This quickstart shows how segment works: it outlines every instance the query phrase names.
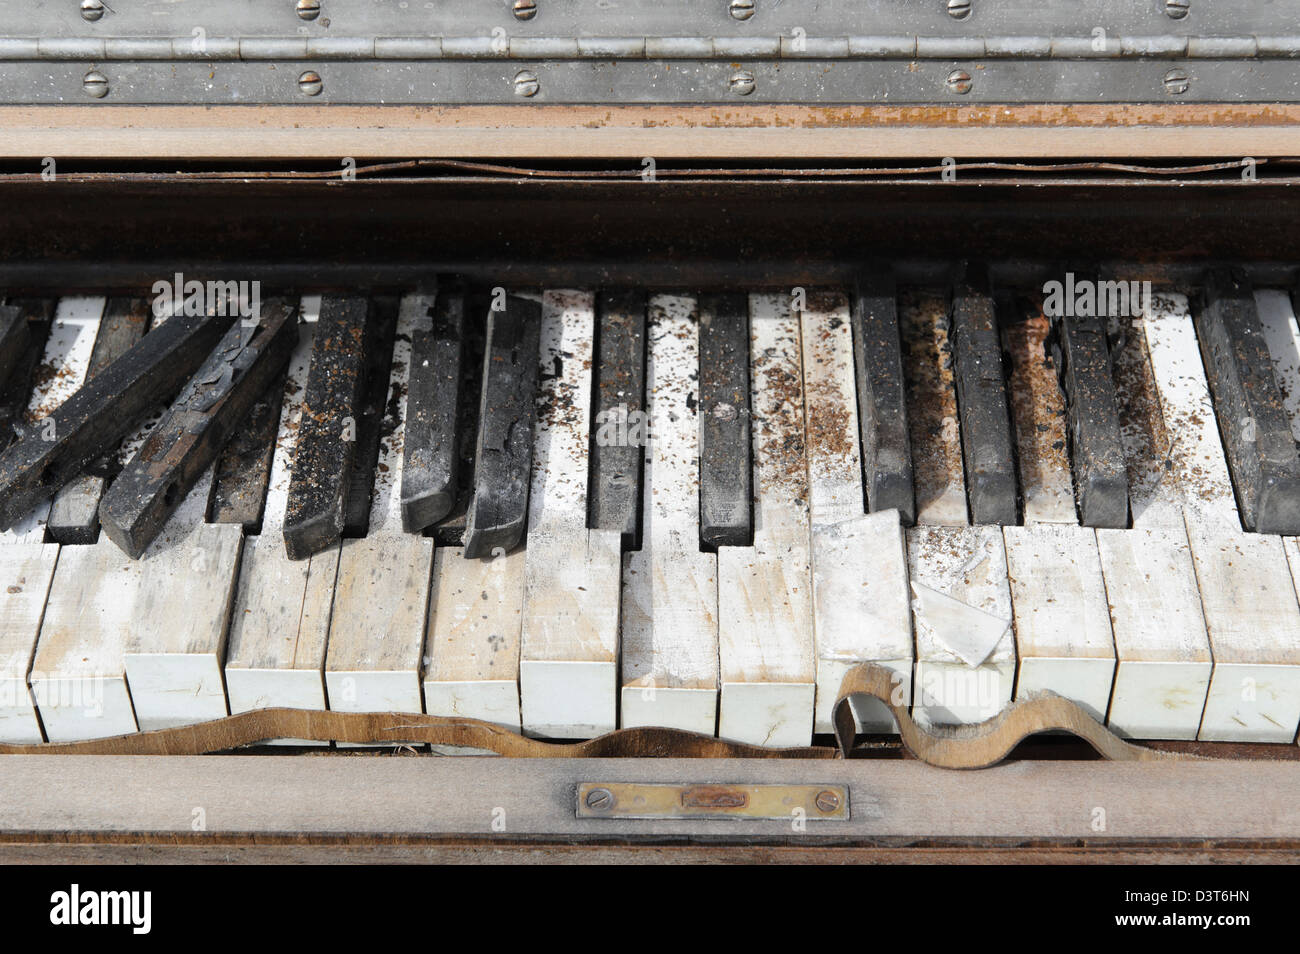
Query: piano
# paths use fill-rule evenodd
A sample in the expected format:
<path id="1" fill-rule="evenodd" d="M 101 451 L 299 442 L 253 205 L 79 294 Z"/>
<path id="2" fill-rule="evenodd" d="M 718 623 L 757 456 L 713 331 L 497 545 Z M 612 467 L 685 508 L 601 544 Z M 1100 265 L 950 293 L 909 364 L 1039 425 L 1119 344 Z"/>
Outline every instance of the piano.
<path id="1" fill-rule="evenodd" d="M 1051 11 L 998 0 L 854 5 L 672 0 L 632 11 L 554 0 L 434 5 L 210 2 L 0 3 L 0 746 L 0 855 L 68 858 L 70 836 L 111 860 L 160 851 L 179 858 L 625 858 L 673 847 L 680 859 L 1145 859 L 1294 860 L 1300 852 L 1300 305 L 1295 158 L 1300 152 L 1295 40 L 1271 3 L 1083 2 Z M 957 774 L 926 763 L 907 731 L 959 746 L 1041 699 L 1060 700 L 1139 762 L 1105 762 L 1074 735 L 1046 732 L 1018 742 L 1002 768 Z M 888 680 L 890 700 L 840 689 L 865 664 Z M 352 721 L 255 721 L 279 711 L 351 714 Z M 424 742 L 427 727 L 460 721 L 479 734 Z M 194 823 L 195 787 L 212 802 Z"/>

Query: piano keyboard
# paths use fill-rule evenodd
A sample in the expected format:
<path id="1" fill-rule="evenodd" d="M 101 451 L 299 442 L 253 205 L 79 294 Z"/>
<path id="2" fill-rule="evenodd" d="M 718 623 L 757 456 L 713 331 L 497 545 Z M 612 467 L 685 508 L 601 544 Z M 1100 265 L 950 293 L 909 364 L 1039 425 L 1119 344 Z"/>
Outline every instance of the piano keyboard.
<path id="1" fill-rule="evenodd" d="M 267 302 L 258 330 L 153 316 L 147 299 L 82 297 L 0 303 L 0 584 L 0 741 L 70 741 L 183 725 L 268 706 L 469 716 L 542 738 L 586 738 L 620 727 L 664 725 L 766 746 L 799 746 L 831 730 L 830 713 L 844 671 L 863 661 L 887 666 L 923 726 L 982 722 L 1014 699 L 1047 689 L 1073 699 L 1127 738 L 1292 742 L 1300 722 L 1300 333 L 1290 294 L 1213 272 L 1203 288 L 1158 292 L 1136 317 L 1051 318 L 1040 294 L 993 289 L 976 273 L 952 290 L 901 288 L 878 270 L 848 289 L 685 294 L 567 290 L 507 294 L 444 285 L 397 296 L 327 295 Z M 894 729 L 875 701 L 855 709 L 863 732 Z M 92 398 L 105 413 L 73 426 Z M 146 349 L 169 356 L 140 371 Z"/>

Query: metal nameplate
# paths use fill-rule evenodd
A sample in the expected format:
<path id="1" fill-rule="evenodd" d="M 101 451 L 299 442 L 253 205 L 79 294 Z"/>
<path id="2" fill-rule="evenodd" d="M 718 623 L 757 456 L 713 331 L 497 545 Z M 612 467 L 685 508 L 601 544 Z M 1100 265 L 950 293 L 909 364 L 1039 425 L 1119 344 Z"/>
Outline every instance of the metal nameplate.
<path id="1" fill-rule="evenodd" d="M 577 818 L 656 819 L 690 819 L 713 818 L 786 820 L 795 819 L 844 821 L 850 818 L 848 786 L 835 784 L 809 785 L 688 783 L 682 784 L 612 782 L 585 782 L 577 784 L 576 813 Z"/>

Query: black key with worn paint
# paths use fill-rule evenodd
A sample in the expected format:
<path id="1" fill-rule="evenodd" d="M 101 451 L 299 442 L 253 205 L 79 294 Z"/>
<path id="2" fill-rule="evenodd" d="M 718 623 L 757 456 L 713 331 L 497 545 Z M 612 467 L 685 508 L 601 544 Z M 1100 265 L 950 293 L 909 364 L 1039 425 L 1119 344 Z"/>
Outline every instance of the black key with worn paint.
<path id="1" fill-rule="evenodd" d="M 31 340 L 27 317 L 18 305 L 4 303 L 0 300 L 0 386 L 5 383 L 26 352 Z"/>
<path id="2" fill-rule="evenodd" d="M 109 454 L 88 467 L 86 471 L 62 487 L 54 497 L 46 527 L 47 536 L 55 542 L 66 545 L 95 543 L 99 530 L 98 509 L 108 482 L 116 475 L 118 460 L 117 454 Z M 142 338 L 150 322 L 150 300 L 143 298 L 109 298 L 99 324 L 85 379 L 89 380 L 124 354 Z"/>
<path id="3" fill-rule="evenodd" d="M 206 520 L 211 523 L 240 525 L 246 534 L 254 535 L 260 532 L 287 378 L 287 371 L 277 376 L 256 400 L 246 420 L 219 455 L 214 468 L 213 484 L 206 511 Z"/>
<path id="4" fill-rule="evenodd" d="M 750 327 L 747 294 L 710 294 L 698 298 L 700 349 L 700 399 L 701 423 L 700 476 L 700 530 L 702 542 L 710 547 L 751 545 L 753 536 L 752 515 L 752 465 L 749 359 L 750 355 Z"/>
<path id="5" fill-rule="evenodd" d="M 224 317 L 174 316 L 71 395 L 50 417 L 52 428 L 41 427 L 0 455 L 0 527 L 7 528 L 81 472 L 89 464 L 115 448 L 145 410 L 169 400 L 201 364 L 228 329 L 232 320 Z"/>
<path id="6" fill-rule="evenodd" d="M 26 336 L 26 344 L 10 372 L 4 379 L 0 379 L 0 451 L 9 446 L 18 435 L 15 429 L 22 424 L 22 418 L 33 390 L 50 330 L 57 303 L 55 299 L 10 299 L 9 304 L 17 309 L 26 331 L 13 333 Z"/>
<path id="7" fill-rule="evenodd" d="M 473 498 L 473 484 L 474 462 L 478 436 L 478 418 L 483 379 L 487 318 L 491 300 L 488 292 L 475 289 L 465 295 L 464 352 L 462 359 L 457 421 L 455 425 L 458 481 L 456 497 L 449 514 L 426 532 L 441 546 L 463 547 L 469 509 Z"/>
<path id="8" fill-rule="evenodd" d="M 189 382 L 106 493 L 100 505 L 100 521 L 106 535 L 132 558 L 140 557 L 173 512 L 214 461 L 237 427 L 243 425 L 255 401 L 286 368 L 298 335 L 297 306 L 285 300 L 274 300 L 263 305 L 263 319 L 254 327 L 245 327 L 242 322 L 231 327 Z"/>
<path id="9" fill-rule="evenodd" d="M 363 297 L 325 296 L 322 301 L 313 346 L 288 493 L 283 531 L 287 555 L 292 559 L 304 559 L 340 541 L 345 521 L 345 508 L 357 442 L 363 371 L 365 363 L 364 341 L 369 302 Z"/>
<path id="10" fill-rule="evenodd" d="M 509 551 L 519 545 L 526 528 L 530 484 L 539 364 L 541 305 L 529 300 L 508 295 L 503 312 L 489 312 L 478 433 L 475 456 L 474 495 L 469 509 L 464 542 L 466 558 L 491 557 L 497 550 Z"/>
<path id="11" fill-rule="evenodd" d="M 356 431 L 357 436 L 345 502 L 343 536 L 347 538 L 363 538 L 368 532 L 374 481 L 385 417 L 400 300 L 392 296 L 382 296 L 371 299 L 364 340 L 365 363 Z"/>
<path id="12" fill-rule="evenodd" d="M 904 525 L 915 523 L 915 501 L 911 452 L 908 429 L 895 284 L 891 273 L 881 270 L 867 271 L 859 277 L 853 299 L 851 314 L 866 504 L 871 512 L 897 508 Z"/>
<path id="13" fill-rule="evenodd" d="M 456 431 L 461 402 L 462 364 L 465 351 L 464 319 L 465 297 L 460 288 L 440 289 L 425 326 L 417 329 L 413 336 L 403 448 L 401 499 L 403 528 L 408 532 L 419 532 L 445 518 L 456 503 L 459 480 L 460 454 Z"/>
<path id="14" fill-rule="evenodd" d="M 594 529 L 618 530 L 625 550 L 638 546 L 644 448 L 635 436 L 644 432 L 644 421 L 646 297 L 642 292 L 620 290 L 602 292 L 598 299 L 597 361 L 594 380 L 594 410 L 589 471 L 588 526 Z"/>
<path id="15" fill-rule="evenodd" d="M 1128 482 L 1124 449 L 1120 429 L 1118 400 L 1116 392 L 1104 318 L 1045 314 L 1051 324 L 1050 344 L 1052 359 L 1066 397 L 1069 442 L 1078 514 L 1081 524 L 1088 527 L 1122 529 L 1128 526 Z"/>
<path id="16" fill-rule="evenodd" d="M 1017 521 L 1017 488 L 1009 410 L 996 310 L 984 276 L 974 274 L 955 288 L 952 302 L 951 333 L 965 477 L 971 520 L 976 525 L 1014 525 Z"/>
<path id="17" fill-rule="evenodd" d="M 1214 269 L 1207 273 L 1204 301 L 1193 314 L 1203 362 L 1214 401 L 1215 412 L 1237 496 L 1239 515 L 1247 531 L 1291 535 L 1300 534 L 1300 459 L 1262 329 L 1250 283 L 1244 276 L 1226 269 Z"/>

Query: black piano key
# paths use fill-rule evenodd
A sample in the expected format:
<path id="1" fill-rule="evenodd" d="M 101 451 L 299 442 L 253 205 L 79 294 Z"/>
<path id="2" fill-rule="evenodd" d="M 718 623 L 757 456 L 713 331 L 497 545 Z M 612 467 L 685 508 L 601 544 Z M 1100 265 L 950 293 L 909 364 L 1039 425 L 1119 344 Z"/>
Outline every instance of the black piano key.
<path id="1" fill-rule="evenodd" d="M 456 448 L 458 456 L 458 487 L 456 497 L 449 514 L 426 533 L 432 535 L 439 546 L 463 547 L 469 509 L 473 496 L 474 457 L 477 444 L 480 401 L 475 399 L 482 392 L 487 321 L 491 298 L 486 291 L 469 291 L 465 296 L 464 353 L 462 358 L 456 433 Z"/>
<path id="2" fill-rule="evenodd" d="M 594 409 L 589 471 L 588 524 L 593 529 L 620 530 L 625 549 L 638 547 L 644 448 L 629 436 L 638 432 L 637 424 L 644 416 L 646 298 L 644 293 L 622 290 L 601 292 L 598 300 L 597 365 L 595 371 Z M 615 441 L 601 437 L 612 433 L 619 437 Z"/>
<path id="3" fill-rule="evenodd" d="M 1011 430 L 999 331 L 994 303 L 981 276 L 957 286 L 953 294 L 951 325 L 956 386 L 966 487 L 972 522 L 978 525 L 1014 525 L 1017 521 L 1017 489 Z"/>
<path id="4" fill-rule="evenodd" d="M 16 438 L 30 396 L 35 385 L 35 377 L 41 362 L 57 304 L 56 299 L 10 299 L 9 304 L 17 309 L 25 324 L 27 340 L 23 351 L 6 377 L 0 381 L 0 451 L 9 446 Z"/>
<path id="5" fill-rule="evenodd" d="M 1107 338 L 1105 319 L 1093 316 L 1085 317 L 1048 314 L 1052 325 L 1050 344 L 1053 360 L 1066 397 L 1069 441 L 1078 514 L 1082 526 L 1121 529 L 1128 526 L 1128 480 L 1125 455 L 1120 429 L 1119 407 Z"/>
<path id="6" fill-rule="evenodd" d="M 1248 280 L 1226 269 L 1214 269 L 1206 274 L 1205 302 L 1193 314 L 1203 362 L 1214 401 L 1215 412 L 1236 491 L 1240 518 L 1248 531 L 1292 535 L 1300 533 L 1300 460 Z"/>
<path id="7" fill-rule="evenodd" d="M 46 528 L 48 538 L 60 544 L 91 544 L 97 540 L 99 529 L 98 509 L 108 482 L 115 475 L 117 468 L 117 455 L 109 454 L 88 467 L 87 471 L 75 478 L 58 491 L 51 507 Z M 150 300 L 143 298 L 109 298 L 99 325 L 87 368 L 86 381 L 90 379 L 124 354 L 140 340 L 150 323 Z"/>
<path id="8" fill-rule="evenodd" d="M 489 312 L 474 472 L 474 494 L 469 510 L 464 537 L 465 557 L 488 557 L 499 548 L 508 552 L 519 544 L 526 528 L 536 410 L 535 405 L 539 371 L 541 305 L 529 300 L 508 296 L 503 311 Z"/>
<path id="9" fill-rule="evenodd" d="M 343 536 L 349 538 L 363 538 L 368 530 L 375 473 L 388 394 L 392 359 L 400 300 L 390 295 L 371 299 L 364 338 L 365 356 L 354 455 L 345 499 Z"/>
<path id="10" fill-rule="evenodd" d="M 365 363 L 364 341 L 369 302 L 363 297 L 323 297 L 313 346 L 287 500 L 283 532 L 288 558 L 301 560 L 340 541 L 344 525 L 344 511 L 358 435 L 363 371 Z"/>
<path id="11" fill-rule="evenodd" d="M 749 362 L 750 354 L 750 332 L 748 298 L 745 294 L 718 294 L 699 297 L 701 437 L 700 458 L 700 535 L 706 546 L 749 546 L 752 541 L 752 464 Z"/>
<path id="12" fill-rule="evenodd" d="M 5 383 L 26 352 L 31 340 L 27 317 L 20 306 L 13 304 L 6 304 L 0 299 L 0 387 Z"/>
<path id="13" fill-rule="evenodd" d="M 256 400 L 246 420 L 219 455 L 215 465 L 212 489 L 207 506 L 206 520 L 211 523 L 240 525 L 246 534 L 256 534 L 260 532 L 271 467 L 277 440 L 288 370 L 277 376 Z"/>
<path id="14" fill-rule="evenodd" d="M 8 528 L 91 463 L 116 447 L 146 409 L 168 401 L 199 366 L 229 328 L 232 318 L 175 315 L 73 394 L 50 417 L 53 429 L 42 427 L 9 448 L 0 458 L 0 527 Z"/>
<path id="15" fill-rule="evenodd" d="M 100 506 L 100 521 L 105 534 L 132 558 L 139 558 L 236 430 L 244 424 L 250 409 L 269 384 L 284 371 L 297 341 L 297 305 L 282 299 L 265 303 L 262 320 L 254 327 L 234 324 L 219 342 L 105 494 Z"/>
<path id="16" fill-rule="evenodd" d="M 911 452 L 908 431 L 895 284 L 891 274 L 884 270 L 867 272 L 860 276 L 854 293 L 851 314 L 855 356 L 859 419 L 866 504 L 871 512 L 897 508 L 904 525 L 915 523 L 915 501 Z"/>
<path id="17" fill-rule="evenodd" d="M 463 291 L 453 288 L 440 291 L 430 312 L 428 327 L 419 329 L 413 336 L 403 448 L 403 464 L 401 484 L 402 527 L 408 532 L 419 532 L 448 516 L 457 500 L 461 451 L 457 443 L 457 423 L 460 417 L 462 366 L 465 349 L 464 323 L 465 299 Z"/>

